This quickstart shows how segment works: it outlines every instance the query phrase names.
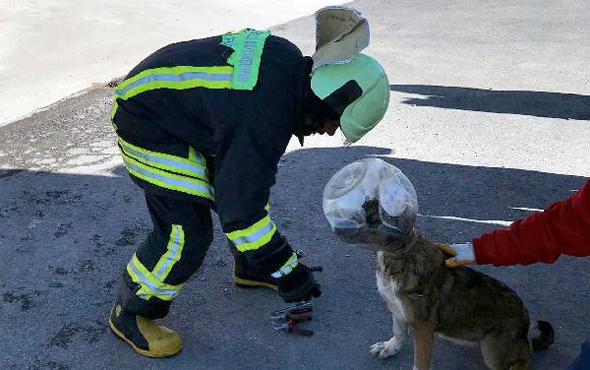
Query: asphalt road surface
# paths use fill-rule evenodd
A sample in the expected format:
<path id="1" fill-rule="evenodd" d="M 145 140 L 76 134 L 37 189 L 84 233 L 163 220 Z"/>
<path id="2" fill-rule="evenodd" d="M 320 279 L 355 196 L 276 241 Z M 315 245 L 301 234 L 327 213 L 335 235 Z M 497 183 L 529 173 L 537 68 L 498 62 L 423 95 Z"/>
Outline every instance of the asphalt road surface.
<path id="1" fill-rule="evenodd" d="M 499 227 L 566 197 L 585 182 L 590 174 L 588 151 L 590 144 L 590 83 L 587 62 L 590 58 L 590 8 L 585 0 L 557 2 L 491 1 L 479 4 L 456 0 L 441 2 L 401 0 L 355 2 L 372 25 L 372 44 L 366 52 L 380 59 L 388 72 L 392 91 L 391 105 L 383 123 L 356 145 L 345 148 L 338 137 L 312 137 L 302 149 L 294 140 L 283 158 L 271 198 L 272 219 L 294 247 L 305 252 L 304 264 L 324 266 L 324 272 L 316 274 L 324 293 L 315 303 L 313 321 L 305 325 L 316 332 L 310 339 L 273 331 L 267 316 L 283 304 L 275 293 L 265 290 L 244 290 L 234 287 L 231 277 L 232 259 L 217 223 L 214 240 L 200 272 L 193 276 L 174 303 L 165 324 L 181 332 L 185 348 L 174 358 L 155 360 L 140 356 L 112 336 L 106 325 L 117 277 L 151 226 L 141 191 L 132 184 L 119 158 L 109 120 L 111 88 L 101 87 L 62 101 L 47 110 L 0 128 L 0 369 L 412 369 L 412 350 L 409 339 L 396 356 L 382 361 L 369 355 L 369 345 L 391 337 L 391 318 L 376 292 L 373 253 L 343 244 L 332 235 L 321 209 L 321 194 L 326 181 L 342 166 L 366 156 L 378 156 L 399 167 L 415 185 L 421 210 L 417 226 L 432 239 L 447 242 L 467 241 L 486 231 Z M 534 355 L 533 368 L 544 370 L 564 369 L 576 356 L 583 341 L 590 338 L 588 316 L 590 259 L 562 257 L 555 264 L 497 268 L 486 266 L 476 267 L 510 285 L 525 302 L 533 319 L 550 320 L 556 331 L 556 340 L 550 349 Z M 478 350 L 435 339 L 434 370 L 485 369 Z M 313 18 L 306 17 L 272 28 L 274 33 L 290 38 L 307 53 L 312 52 L 314 40 Z"/>

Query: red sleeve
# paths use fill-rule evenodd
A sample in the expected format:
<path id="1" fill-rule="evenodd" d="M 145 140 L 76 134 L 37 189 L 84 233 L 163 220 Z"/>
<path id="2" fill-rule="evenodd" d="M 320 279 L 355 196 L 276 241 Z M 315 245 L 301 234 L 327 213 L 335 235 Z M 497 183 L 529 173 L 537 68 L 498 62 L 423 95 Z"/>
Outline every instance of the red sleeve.
<path id="1" fill-rule="evenodd" d="M 497 266 L 519 264 L 526 265 L 538 262 L 552 263 L 562 254 L 581 257 L 590 255 L 590 179 L 581 189 L 569 198 L 552 204 L 543 211 L 514 222 L 506 229 L 499 229 L 482 235 L 472 241 L 477 264 L 493 264 Z"/>

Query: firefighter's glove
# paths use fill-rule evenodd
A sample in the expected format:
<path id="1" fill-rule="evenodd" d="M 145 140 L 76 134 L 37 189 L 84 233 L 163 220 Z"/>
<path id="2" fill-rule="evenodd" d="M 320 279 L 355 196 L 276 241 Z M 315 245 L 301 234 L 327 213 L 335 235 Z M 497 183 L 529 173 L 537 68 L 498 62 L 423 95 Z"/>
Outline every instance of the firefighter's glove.
<path id="1" fill-rule="evenodd" d="M 308 301 L 321 295 L 320 286 L 313 277 L 312 269 L 300 263 L 290 272 L 290 273 L 280 278 L 278 284 L 280 297 L 287 303 L 291 302 Z"/>
<path id="2" fill-rule="evenodd" d="M 472 243 L 468 242 L 466 243 L 462 243 L 447 245 L 449 244 L 437 244 L 436 247 L 452 258 L 445 259 L 445 266 L 453 268 L 466 265 L 476 264 L 475 257 Z"/>

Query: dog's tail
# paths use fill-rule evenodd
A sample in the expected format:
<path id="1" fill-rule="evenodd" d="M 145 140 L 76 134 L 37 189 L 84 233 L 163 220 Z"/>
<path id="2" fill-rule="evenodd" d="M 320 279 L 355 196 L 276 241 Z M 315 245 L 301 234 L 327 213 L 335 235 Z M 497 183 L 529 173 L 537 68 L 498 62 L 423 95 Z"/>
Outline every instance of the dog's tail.
<path id="1" fill-rule="evenodd" d="M 545 321 L 536 321 L 530 325 L 528 333 L 528 337 L 530 345 L 533 351 L 538 351 L 543 350 L 549 347 L 554 341 L 554 330 L 552 326 L 549 322 Z"/>

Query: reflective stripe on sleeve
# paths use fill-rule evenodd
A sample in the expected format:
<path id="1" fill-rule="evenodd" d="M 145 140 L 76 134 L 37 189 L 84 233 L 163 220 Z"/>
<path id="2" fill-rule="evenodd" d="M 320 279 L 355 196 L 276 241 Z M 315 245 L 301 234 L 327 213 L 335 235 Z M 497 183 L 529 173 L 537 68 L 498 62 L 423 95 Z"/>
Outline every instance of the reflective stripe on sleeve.
<path id="1" fill-rule="evenodd" d="M 274 278 L 280 278 L 291 273 L 293 269 L 297 267 L 298 263 L 298 261 L 297 254 L 294 252 L 289 259 L 280 269 L 270 275 Z"/>

